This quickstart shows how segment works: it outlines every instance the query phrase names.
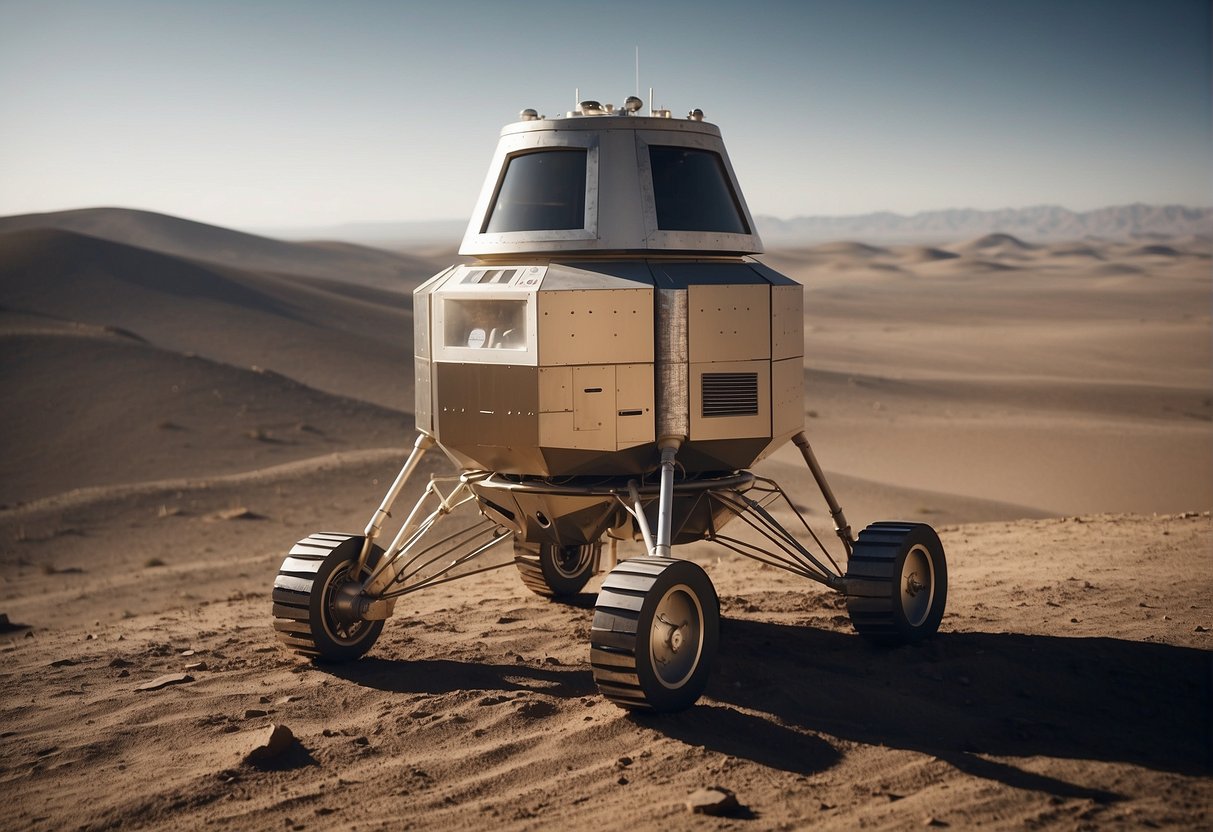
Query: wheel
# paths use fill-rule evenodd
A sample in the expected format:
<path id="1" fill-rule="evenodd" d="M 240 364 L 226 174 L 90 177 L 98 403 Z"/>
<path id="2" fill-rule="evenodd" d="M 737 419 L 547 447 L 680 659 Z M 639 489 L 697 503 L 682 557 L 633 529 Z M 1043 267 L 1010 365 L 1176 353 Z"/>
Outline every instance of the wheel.
<path id="1" fill-rule="evenodd" d="M 929 637 L 937 631 L 945 609 L 948 583 L 946 561 L 942 545 L 935 531 L 927 524 L 882 522 L 870 525 L 860 533 L 847 565 L 846 584 L 848 613 L 857 632 L 873 642 L 889 645 L 913 643 Z"/>
<path id="2" fill-rule="evenodd" d="M 547 543 L 531 543 L 514 538 L 514 554 L 515 564 L 525 585 L 536 594 L 547 597 L 562 597 L 578 594 L 593 575 L 602 544 L 576 545 L 559 546 Z"/>
<path id="3" fill-rule="evenodd" d="M 294 652 L 322 661 L 349 661 L 363 656 L 376 641 L 384 625 L 382 620 L 368 621 L 349 613 L 350 594 L 341 604 L 343 591 L 349 593 L 360 585 L 349 576 L 363 545 L 364 537 L 359 535 L 316 533 L 300 541 L 290 550 L 274 582 L 273 601 L 274 628 L 280 641 Z M 383 548 L 374 545 L 362 575 L 366 576 L 383 555 Z"/>
<path id="4" fill-rule="evenodd" d="M 697 564 L 681 560 L 643 557 L 623 561 L 605 578 L 596 603 L 591 635 L 591 664 L 593 676 L 603 696 L 623 708 L 668 712 L 690 708 L 704 691 L 719 642 L 719 602 L 711 580 Z"/>

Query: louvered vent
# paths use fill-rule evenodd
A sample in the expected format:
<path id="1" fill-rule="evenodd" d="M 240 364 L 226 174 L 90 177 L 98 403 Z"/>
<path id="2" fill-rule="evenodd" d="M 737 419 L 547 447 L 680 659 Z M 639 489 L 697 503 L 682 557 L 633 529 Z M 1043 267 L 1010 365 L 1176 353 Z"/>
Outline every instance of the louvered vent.
<path id="1" fill-rule="evenodd" d="M 758 414 L 758 380 L 757 373 L 703 373 L 702 378 L 702 417 L 726 417 L 749 416 Z"/>

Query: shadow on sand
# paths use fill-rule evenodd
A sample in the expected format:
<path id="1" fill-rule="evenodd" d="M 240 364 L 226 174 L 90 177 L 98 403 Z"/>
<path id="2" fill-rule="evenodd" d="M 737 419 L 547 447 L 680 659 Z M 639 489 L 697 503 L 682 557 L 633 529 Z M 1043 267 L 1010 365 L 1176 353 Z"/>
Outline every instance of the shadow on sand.
<path id="1" fill-rule="evenodd" d="M 679 714 L 631 717 L 639 723 L 689 743 L 786 771 L 805 774 L 827 769 L 839 759 L 839 751 L 815 734 L 931 754 L 972 775 L 1061 796 L 1111 801 L 1119 795 L 1071 784 L 978 756 L 1062 758 L 1117 762 L 1188 775 L 1207 774 L 1210 763 L 1210 683 L 1213 678 L 1213 654 L 1196 649 L 1104 638 L 1076 638 L 986 633 L 942 633 L 924 644 L 887 650 L 872 647 L 854 634 L 744 619 L 722 620 L 720 652 L 706 695 L 695 708 Z M 462 690 L 539 690 L 560 697 L 583 697 L 597 694 L 589 668 L 537 667 L 521 664 L 476 664 L 450 660 L 401 661 L 370 658 L 331 671 L 358 684 L 388 691 L 438 694 Z"/>

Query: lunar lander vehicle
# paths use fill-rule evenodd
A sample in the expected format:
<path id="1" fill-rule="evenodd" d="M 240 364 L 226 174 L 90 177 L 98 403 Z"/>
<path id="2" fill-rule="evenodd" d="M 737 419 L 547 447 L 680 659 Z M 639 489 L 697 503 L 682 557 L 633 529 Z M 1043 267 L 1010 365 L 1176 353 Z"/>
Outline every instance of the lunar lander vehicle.
<path id="1" fill-rule="evenodd" d="M 630 96 L 621 109 L 588 101 L 562 117 L 548 118 L 528 109 L 503 131 L 459 253 L 476 259 L 444 270 L 414 291 L 416 442 L 402 469 L 361 534 L 313 533 L 290 550 L 273 585 L 274 628 L 284 646 L 318 660 L 355 660 L 371 648 L 400 598 L 511 563 L 486 564 L 488 553 L 508 546 L 525 586 L 545 597 L 576 595 L 594 574 L 606 571 L 594 608 L 588 655 L 593 676 L 604 697 L 626 708 L 668 711 L 689 707 L 704 691 L 718 643 L 719 604 L 713 585 L 698 564 L 673 557 L 675 546 L 704 539 L 842 592 L 855 630 L 878 643 L 910 643 L 935 633 L 943 616 L 947 587 L 946 560 L 937 534 L 927 524 L 876 522 L 854 536 L 803 432 L 803 286 L 749 257 L 763 251 L 718 130 L 697 110 L 679 120 Z M 846 561 L 843 569 L 777 483 L 748 469 L 790 439 L 799 448 L 829 510 Z M 460 469 L 454 477 L 432 477 L 389 544 L 379 545 L 382 526 L 425 451 L 436 446 Z M 459 526 L 451 517 L 462 508 L 471 518 Z"/>

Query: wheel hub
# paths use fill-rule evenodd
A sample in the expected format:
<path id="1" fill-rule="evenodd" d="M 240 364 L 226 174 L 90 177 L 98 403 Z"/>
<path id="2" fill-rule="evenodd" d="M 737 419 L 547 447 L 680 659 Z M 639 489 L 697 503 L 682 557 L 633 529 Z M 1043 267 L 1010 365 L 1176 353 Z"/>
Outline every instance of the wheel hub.
<path id="1" fill-rule="evenodd" d="M 656 620 L 667 628 L 663 641 L 665 645 L 671 653 L 676 654 L 682 646 L 685 640 L 685 632 L 688 622 L 685 621 L 681 624 L 676 624 L 671 621 L 663 614 L 659 614 Z"/>
<path id="2" fill-rule="evenodd" d="M 364 607 L 368 601 L 363 594 L 361 583 L 354 581 L 343 581 L 332 593 L 330 605 L 330 610 L 334 619 L 344 625 L 351 625 L 361 620 Z"/>
<path id="3" fill-rule="evenodd" d="M 907 576 L 906 583 L 906 591 L 908 595 L 912 597 L 917 596 L 919 592 L 926 588 L 925 584 L 919 581 L 917 572 L 912 572 Z"/>

